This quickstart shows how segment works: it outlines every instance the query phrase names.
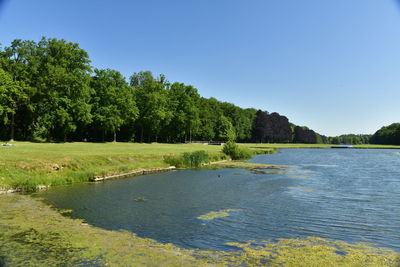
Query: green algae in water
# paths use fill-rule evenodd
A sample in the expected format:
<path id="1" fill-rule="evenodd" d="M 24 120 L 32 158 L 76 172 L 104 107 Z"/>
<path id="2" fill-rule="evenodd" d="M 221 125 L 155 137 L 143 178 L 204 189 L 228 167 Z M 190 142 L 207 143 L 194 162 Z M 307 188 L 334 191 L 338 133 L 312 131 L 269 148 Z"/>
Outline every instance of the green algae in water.
<path id="1" fill-rule="evenodd" d="M 161 244 L 151 239 L 141 238 L 132 233 L 125 231 L 108 231 L 88 225 L 82 225 L 82 220 L 73 219 L 63 216 L 54 209 L 28 196 L 14 194 L 12 195 L 0 195 L 0 266 L 145 266 L 258 266 L 262 265 L 277 266 L 400 266 L 400 255 L 393 250 L 375 248 L 363 243 L 351 244 L 314 237 L 302 239 L 291 239 L 267 240 L 262 242 L 228 243 L 228 245 L 237 247 L 239 251 L 231 252 L 210 251 L 182 249 L 171 244 Z M 226 213 L 240 211 L 235 209 L 219 210 Z"/>
<path id="2" fill-rule="evenodd" d="M 230 215 L 230 212 L 234 212 L 241 211 L 240 209 L 222 209 L 224 210 L 217 211 L 213 211 L 202 215 L 197 217 L 197 219 L 206 220 L 212 220 L 218 218 L 226 217 Z"/>
<path id="3" fill-rule="evenodd" d="M 210 212 L 208 213 L 197 217 L 197 219 L 208 220 L 212 220 L 217 218 L 221 218 L 224 217 L 229 216 L 229 213 L 227 212 L 222 211 L 219 211 L 215 212 Z"/>
<path id="4" fill-rule="evenodd" d="M 142 202 L 147 201 L 147 198 L 145 197 L 138 197 L 133 200 L 136 202 Z"/>
<path id="5" fill-rule="evenodd" d="M 249 242 L 243 243 L 227 243 L 227 245 L 243 249 L 235 255 L 231 256 L 232 261 L 239 265 L 248 266 L 257 266 L 261 265 L 276 266 L 361 266 L 400 266 L 400 255 L 392 250 L 375 248 L 363 243 L 349 244 L 340 241 L 336 241 L 315 237 L 300 239 L 279 239 L 276 241 L 265 241 L 258 243 Z"/>
<path id="6" fill-rule="evenodd" d="M 161 244 L 151 239 L 141 238 L 132 233 L 124 231 L 110 231 L 83 224 L 82 220 L 74 219 L 63 216 L 56 210 L 51 208 L 43 203 L 26 196 L 13 194 L 14 195 L 0 195 L 0 266 L 103 266 L 162 265 L 175 266 L 182 265 L 195 266 L 208 264 L 208 258 L 204 256 L 198 259 L 192 255 L 192 251 L 178 248 L 170 244 Z"/>

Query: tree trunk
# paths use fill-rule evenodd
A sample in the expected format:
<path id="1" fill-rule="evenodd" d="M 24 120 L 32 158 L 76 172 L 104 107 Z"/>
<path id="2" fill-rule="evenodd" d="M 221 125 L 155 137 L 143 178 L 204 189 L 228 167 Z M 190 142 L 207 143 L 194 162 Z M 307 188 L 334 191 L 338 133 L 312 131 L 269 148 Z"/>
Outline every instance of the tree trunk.
<path id="1" fill-rule="evenodd" d="M 140 143 L 143 143 L 143 128 L 142 126 L 141 131 Z"/>
<path id="2" fill-rule="evenodd" d="M 113 134 L 114 138 L 113 142 L 116 142 L 116 132 L 115 129 Z"/>
<path id="3" fill-rule="evenodd" d="M 104 142 L 105 138 L 105 132 L 103 129 L 102 134 L 102 142 Z"/>
<path id="4" fill-rule="evenodd" d="M 10 137 L 10 141 L 14 141 L 14 126 L 15 120 L 14 116 L 15 117 L 13 112 L 11 112 L 11 130 Z"/>

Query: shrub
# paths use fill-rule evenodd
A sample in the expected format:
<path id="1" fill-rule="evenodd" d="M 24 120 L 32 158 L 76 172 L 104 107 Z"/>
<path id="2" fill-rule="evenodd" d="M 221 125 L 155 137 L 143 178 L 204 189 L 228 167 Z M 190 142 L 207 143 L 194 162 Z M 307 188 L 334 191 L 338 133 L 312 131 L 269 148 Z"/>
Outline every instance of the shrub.
<path id="1" fill-rule="evenodd" d="M 183 159 L 182 156 L 165 156 L 164 159 L 164 161 L 168 164 L 172 166 L 175 166 L 179 168 L 179 167 L 183 167 L 184 165 Z"/>
<path id="2" fill-rule="evenodd" d="M 189 167 L 200 167 L 202 163 L 207 162 L 208 162 L 209 158 L 209 156 L 207 152 L 205 151 L 196 151 L 191 153 L 189 152 L 185 152 L 183 155 L 183 160 L 185 165 Z"/>
<path id="3" fill-rule="evenodd" d="M 253 156 L 253 152 L 247 148 L 241 147 L 238 146 L 235 142 L 229 141 L 223 147 L 222 152 L 229 156 L 234 160 L 242 160 L 251 158 Z"/>
<path id="4" fill-rule="evenodd" d="M 165 162 L 171 165 L 178 167 L 199 167 L 204 163 L 209 162 L 209 154 L 205 151 L 197 151 L 193 152 L 186 152 L 184 153 L 180 156 L 166 156 L 164 159 Z"/>
<path id="5" fill-rule="evenodd" d="M 218 152 L 220 153 L 215 153 L 209 154 L 209 162 L 214 162 L 223 160 L 227 160 L 230 159 L 228 155 Z"/>

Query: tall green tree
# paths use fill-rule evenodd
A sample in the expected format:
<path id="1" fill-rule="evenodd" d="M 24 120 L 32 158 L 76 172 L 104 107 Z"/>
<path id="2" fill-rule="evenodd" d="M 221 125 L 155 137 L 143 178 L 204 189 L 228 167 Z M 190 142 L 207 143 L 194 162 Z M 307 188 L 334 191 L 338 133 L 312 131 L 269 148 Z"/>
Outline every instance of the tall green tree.
<path id="1" fill-rule="evenodd" d="M 91 89 L 89 85 L 91 69 L 90 62 L 87 52 L 80 48 L 78 44 L 52 38 L 43 38 L 38 44 L 37 52 L 38 64 L 37 77 L 35 85 L 37 92 L 35 101 L 37 106 L 35 122 L 36 125 L 35 130 L 40 129 L 45 129 L 43 134 L 46 134 L 48 138 L 62 139 L 65 141 L 68 135 L 76 131 L 77 127 L 85 127 L 92 121 L 91 112 L 91 106 L 89 103 L 91 95 Z"/>
<path id="2" fill-rule="evenodd" d="M 256 109 L 243 109 L 231 103 L 224 102 L 220 104 L 223 111 L 224 116 L 229 118 L 235 130 L 235 134 L 238 140 L 243 142 L 250 141 L 252 136 L 253 121 L 256 115 Z"/>
<path id="3" fill-rule="evenodd" d="M 218 129 L 218 136 L 219 140 L 227 142 L 228 141 L 235 141 L 236 139 L 235 129 L 234 128 L 232 124 L 228 118 L 224 116 L 222 116 L 219 118 Z"/>
<path id="4" fill-rule="evenodd" d="M 27 105 L 29 101 L 29 97 L 32 90 L 22 82 L 13 80 L 11 75 L 0 68 L 0 116 L 2 117 L 5 124 L 9 124 L 10 128 L 10 140 L 14 141 L 15 115 L 19 108 L 23 105 Z"/>
<path id="5" fill-rule="evenodd" d="M 140 131 L 139 135 L 140 137 L 140 142 L 144 142 L 144 136 L 147 135 L 147 141 L 150 142 L 153 140 L 157 142 L 161 131 L 165 127 L 169 124 L 172 118 L 172 112 L 169 106 L 168 90 L 170 85 L 163 75 L 160 75 L 157 79 L 153 77 L 152 73 L 148 71 L 144 72 L 134 73 L 130 78 L 130 83 L 135 89 L 135 95 L 139 111 L 139 115 L 136 124 Z"/>
<path id="6" fill-rule="evenodd" d="M 169 134 L 172 134 L 174 139 L 181 139 L 192 141 L 192 136 L 196 134 L 199 128 L 200 124 L 199 112 L 198 103 L 200 97 L 195 87 L 181 83 L 173 83 L 169 92 L 169 98 L 170 108 L 172 112 L 172 116 L 171 121 L 167 129 L 168 129 Z"/>
<path id="7" fill-rule="evenodd" d="M 25 82 L 27 85 L 34 77 L 37 65 L 36 66 L 37 60 L 36 62 L 37 44 L 33 41 L 16 39 L 11 42 L 11 45 L 0 50 L 0 67 L 2 68 L 10 74 L 13 81 L 18 81 Z"/>
<path id="8" fill-rule="evenodd" d="M 129 85 L 119 71 L 107 69 L 105 70 L 95 69 L 95 75 L 92 79 L 91 84 L 91 88 L 95 91 L 91 101 L 92 107 L 93 121 L 92 126 L 102 132 L 102 140 L 104 143 L 104 137 L 107 132 L 112 133 L 114 143 L 117 139 L 116 131 L 119 131 L 122 125 L 128 126 L 133 124 L 137 117 L 138 111 L 134 97 L 134 88 Z"/>
<path id="9" fill-rule="evenodd" d="M 213 140 L 218 139 L 218 126 L 220 117 L 223 115 L 223 111 L 218 100 L 214 98 L 200 98 L 199 105 L 199 109 L 200 115 L 199 113 L 200 125 L 199 130 L 196 137 L 200 140 L 212 141 Z"/>
<path id="10" fill-rule="evenodd" d="M 35 89 L 32 85 L 33 80 L 34 82 L 37 66 L 36 56 L 37 44 L 33 41 L 16 39 L 11 42 L 10 46 L 0 49 L 0 68 L 7 72 L 10 76 L 14 84 L 13 89 L 8 94 L 8 110 L 11 110 L 6 118 L 6 125 L 8 125 L 10 129 L 10 135 L 11 139 L 14 139 L 14 128 L 18 130 L 20 138 L 27 138 L 26 134 L 31 126 L 32 119 L 34 112 L 34 106 L 32 103 L 32 99 L 34 96 Z M 19 127 L 15 127 L 16 124 Z"/>
<path id="11" fill-rule="evenodd" d="M 385 126 L 378 130 L 371 138 L 371 143 L 376 144 L 398 145 L 400 145 L 400 123 L 394 123 L 388 126 Z"/>

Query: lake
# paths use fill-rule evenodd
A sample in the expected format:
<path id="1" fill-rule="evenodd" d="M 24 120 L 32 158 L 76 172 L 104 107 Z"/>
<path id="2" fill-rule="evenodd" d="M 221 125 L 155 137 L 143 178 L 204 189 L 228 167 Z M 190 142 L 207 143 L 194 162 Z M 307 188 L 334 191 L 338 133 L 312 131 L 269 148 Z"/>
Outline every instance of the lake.
<path id="1" fill-rule="evenodd" d="M 72 209 L 72 217 L 81 218 L 95 226 L 111 230 L 128 230 L 141 236 L 155 239 L 163 243 L 173 243 L 179 246 L 189 248 L 204 248 L 230 251 L 237 248 L 227 246 L 225 242 L 256 241 L 280 238 L 298 238 L 314 236 L 349 242 L 365 242 L 400 251 L 400 150 L 366 149 L 281 149 L 279 154 L 255 156 L 250 162 L 289 165 L 286 170 L 280 172 L 254 173 L 244 169 L 195 170 L 184 170 L 93 184 L 81 184 L 57 187 L 35 194 L 59 209 Z M 225 210 L 229 216 L 207 220 L 198 218 L 203 214 Z"/>

